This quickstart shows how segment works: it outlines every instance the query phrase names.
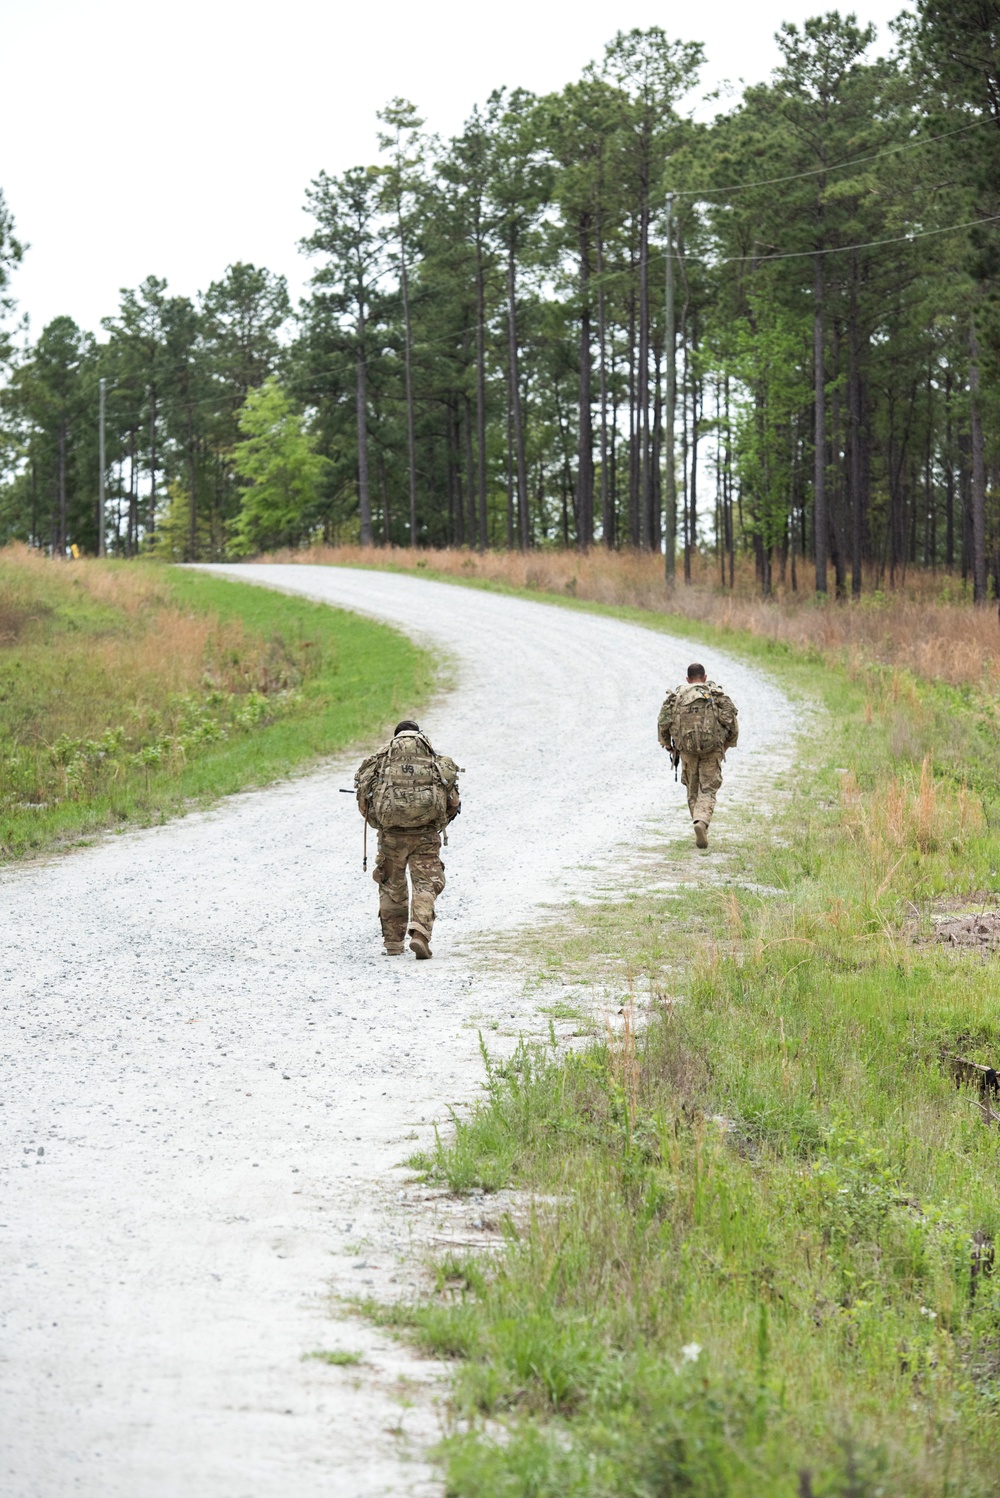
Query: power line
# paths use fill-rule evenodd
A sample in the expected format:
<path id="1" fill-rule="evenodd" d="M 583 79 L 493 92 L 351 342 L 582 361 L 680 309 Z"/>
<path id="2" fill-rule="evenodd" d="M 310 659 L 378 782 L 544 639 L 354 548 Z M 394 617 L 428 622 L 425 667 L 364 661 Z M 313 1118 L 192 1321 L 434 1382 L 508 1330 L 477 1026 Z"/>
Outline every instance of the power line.
<path id="1" fill-rule="evenodd" d="M 748 262 L 755 263 L 830 255 L 914 241 L 1000 221 L 1000 214 L 943 227 L 918 231 L 908 234 L 848 245 L 819 248 L 790 252 L 779 252 L 757 255 L 732 256 L 719 259 L 702 256 L 678 255 L 681 260 L 718 266 Z"/>
<path id="2" fill-rule="evenodd" d="M 921 148 L 994 122 L 991 116 L 985 116 L 962 127 L 921 139 L 902 143 L 879 152 L 795 173 L 725 187 L 688 189 L 671 189 L 676 197 L 708 197 L 716 194 L 744 192 L 765 186 L 777 185 L 846 169 L 914 149 Z"/>

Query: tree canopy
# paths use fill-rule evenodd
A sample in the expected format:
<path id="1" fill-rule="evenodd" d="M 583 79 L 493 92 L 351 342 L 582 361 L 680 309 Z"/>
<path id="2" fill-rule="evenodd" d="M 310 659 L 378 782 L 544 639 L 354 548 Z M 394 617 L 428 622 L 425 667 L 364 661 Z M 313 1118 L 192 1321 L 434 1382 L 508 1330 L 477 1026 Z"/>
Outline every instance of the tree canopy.
<path id="1" fill-rule="evenodd" d="M 922 0 L 880 52 L 873 29 L 835 11 L 780 29 L 778 68 L 707 122 L 695 118 L 704 49 L 654 28 L 617 33 L 601 57 L 552 96 L 497 89 L 451 141 L 429 135 L 417 105 L 396 97 L 380 113 L 379 159 L 308 184 L 310 292 L 293 312 L 282 277 L 237 261 L 197 299 L 177 298 L 156 275 L 125 291 L 98 338 L 60 317 L 20 349 L 12 336 L 11 276 L 23 252 L 3 199 L 0 205 L 0 354 L 9 368 L 0 411 L 0 534 L 54 550 L 97 547 L 97 391 L 107 382 L 107 543 L 114 552 L 219 557 L 318 539 L 433 546 L 624 545 L 664 551 L 666 576 L 710 551 L 729 582 L 740 550 L 753 554 L 759 581 L 845 593 L 896 582 L 914 564 L 961 569 L 982 601 L 1000 575 L 1000 66 L 1000 0 Z"/>

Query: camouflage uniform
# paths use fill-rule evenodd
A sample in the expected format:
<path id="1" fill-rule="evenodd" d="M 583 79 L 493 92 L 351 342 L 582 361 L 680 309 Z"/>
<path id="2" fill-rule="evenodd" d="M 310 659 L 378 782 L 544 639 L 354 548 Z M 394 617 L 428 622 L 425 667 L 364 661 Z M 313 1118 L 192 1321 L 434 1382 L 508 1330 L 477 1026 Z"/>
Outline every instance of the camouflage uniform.
<path id="1" fill-rule="evenodd" d="M 383 937 L 387 950 L 401 949 L 408 931 L 416 931 L 430 939 L 435 917 L 435 900 L 446 884 L 444 868 L 440 855 L 441 835 L 434 827 L 415 830 L 379 830 L 377 858 L 372 875 L 379 886 L 379 914 Z M 410 876 L 412 896 L 407 887 L 407 869 Z"/>
<path id="2" fill-rule="evenodd" d="M 381 826 L 375 810 L 378 797 L 376 782 L 390 745 L 363 761 L 355 777 L 359 806 L 369 823 L 378 833 L 378 852 L 372 875 L 379 888 L 379 917 L 386 951 L 391 954 L 402 952 L 407 934 L 423 937 L 429 944 L 435 917 L 435 900 L 445 887 L 445 871 L 440 855 L 443 828 L 462 810 L 456 783 L 458 768 L 447 756 L 431 756 L 444 768 L 446 780 L 451 782 L 439 804 L 440 814 L 433 822 L 415 827 Z"/>
<path id="3" fill-rule="evenodd" d="M 663 747 L 671 747 L 679 717 L 678 711 L 692 687 L 706 687 L 710 692 L 724 743 L 723 747 L 700 753 L 679 749 L 682 784 L 686 787 L 689 809 L 693 823 L 701 822 L 707 827 L 711 821 L 722 780 L 722 765 L 727 750 L 737 745 L 739 733 L 737 709 L 730 698 L 713 682 L 683 684 L 667 696 L 658 718 L 658 739 Z"/>

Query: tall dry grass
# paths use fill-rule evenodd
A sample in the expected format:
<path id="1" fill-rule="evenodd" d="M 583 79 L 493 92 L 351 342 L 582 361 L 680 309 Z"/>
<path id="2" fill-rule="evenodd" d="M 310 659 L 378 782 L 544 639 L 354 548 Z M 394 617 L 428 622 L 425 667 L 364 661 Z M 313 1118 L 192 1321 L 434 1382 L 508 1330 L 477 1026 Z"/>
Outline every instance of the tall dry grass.
<path id="1" fill-rule="evenodd" d="M 804 587 L 796 594 L 786 588 L 767 601 L 754 592 L 753 567 L 747 562 L 738 573 L 734 590 L 720 588 L 713 564 L 696 558 L 692 585 L 665 586 L 662 557 L 631 551 L 609 553 L 597 548 L 587 554 L 558 550 L 476 553 L 456 548 L 430 552 L 405 548 L 365 549 L 355 546 L 317 546 L 307 550 L 278 552 L 261 560 L 425 571 L 687 618 L 785 643 L 797 649 L 814 649 L 855 667 L 873 664 L 906 669 L 924 678 L 993 689 L 1000 684 L 1000 630 L 994 609 L 974 609 L 959 581 L 949 575 L 911 571 L 904 586 L 890 593 L 868 592 L 858 601 L 820 603 Z"/>
<path id="2" fill-rule="evenodd" d="M 0 550 L 0 655 L 18 645 L 25 648 L 37 680 L 57 673 L 65 688 L 43 695 L 21 722 L 32 717 L 39 741 L 52 740 L 61 734 L 86 735 L 103 726 L 112 703 L 133 720 L 147 712 L 157 714 L 170 696 L 213 691 L 233 696 L 282 691 L 299 684 L 306 664 L 294 649 L 248 634 L 240 620 L 224 620 L 212 612 L 194 612 L 181 606 L 172 594 L 167 576 L 145 567 L 85 560 L 61 564 L 26 546 L 14 544 Z"/>

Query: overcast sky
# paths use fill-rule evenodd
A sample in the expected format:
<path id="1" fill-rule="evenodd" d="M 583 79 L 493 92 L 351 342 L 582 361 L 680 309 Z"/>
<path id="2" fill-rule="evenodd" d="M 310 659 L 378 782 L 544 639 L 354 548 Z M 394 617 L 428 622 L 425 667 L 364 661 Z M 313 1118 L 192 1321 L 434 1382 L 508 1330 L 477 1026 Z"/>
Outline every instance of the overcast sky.
<path id="1" fill-rule="evenodd" d="M 0 0 L 0 34 L 5 58 L 0 183 L 28 252 L 13 289 L 36 334 L 51 317 L 66 312 L 91 330 L 117 306 L 119 290 L 153 274 L 167 278 L 173 291 L 192 295 L 240 258 L 285 273 L 297 297 L 309 270 L 296 245 L 310 222 L 302 210 L 305 187 L 322 167 L 332 173 L 376 158 L 376 110 L 397 94 L 417 103 L 430 129 L 444 135 L 457 131 L 472 105 L 501 84 L 548 92 L 571 80 L 617 30 L 658 24 L 673 35 L 707 44 L 706 86 L 766 78 L 777 59 L 772 36 L 782 20 L 800 20 L 827 7 L 804 0 L 706 0 L 695 6 L 628 0 L 612 7 L 589 0 L 559 5 L 550 0 L 422 0 L 344 4 L 339 0 L 171 0 L 167 5 L 121 0 Z M 865 0 L 858 19 L 875 22 L 888 48 L 887 21 L 902 8 L 902 0 Z"/>

